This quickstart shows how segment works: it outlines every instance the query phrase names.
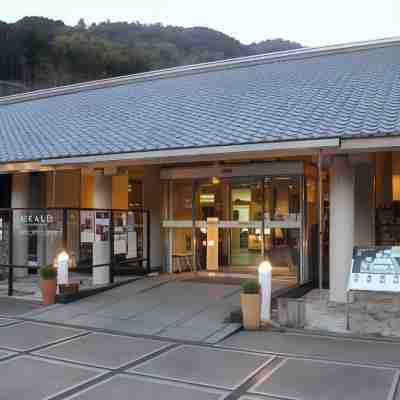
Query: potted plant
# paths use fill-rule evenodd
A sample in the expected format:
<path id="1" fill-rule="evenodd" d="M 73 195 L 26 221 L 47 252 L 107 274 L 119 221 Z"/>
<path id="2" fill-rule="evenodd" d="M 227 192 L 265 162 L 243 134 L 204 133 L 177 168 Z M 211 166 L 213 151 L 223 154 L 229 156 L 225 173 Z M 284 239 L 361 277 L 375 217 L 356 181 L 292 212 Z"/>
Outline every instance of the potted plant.
<path id="1" fill-rule="evenodd" d="M 256 280 L 247 280 L 242 284 L 241 303 L 243 324 L 244 328 L 248 330 L 254 330 L 259 328 L 260 326 L 261 301 L 260 292 L 260 283 Z"/>
<path id="2" fill-rule="evenodd" d="M 39 272 L 41 279 L 41 286 L 43 302 L 44 305 L 50 305 L 55 303 L 55 300 L 57 288 L 57 269 L 52 265 L 47 265 L 40 268 Z"/>

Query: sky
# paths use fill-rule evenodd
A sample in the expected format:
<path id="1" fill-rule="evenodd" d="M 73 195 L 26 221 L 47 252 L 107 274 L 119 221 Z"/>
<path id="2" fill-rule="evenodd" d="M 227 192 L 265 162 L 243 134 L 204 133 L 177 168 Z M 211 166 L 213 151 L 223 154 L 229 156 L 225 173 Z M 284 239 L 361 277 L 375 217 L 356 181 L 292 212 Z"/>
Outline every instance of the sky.
<path id="1" fill-rule="evenodd" d="M 148 23 L 160 23 L 187 27 L 196 26 L 204 26 L 222 31 L 246 44 L 279 37 L 299 42 L 306 46 L 318 46 L 389 37 L 400 36 L 400 0 L 226 0 L 82 0 L 14 0 L 10 1 L 2 0 L 0 21 L 13 22 L 25 16 L 42 16 L 62 20 L 69 25 L 75 25 L 80 18 L 84 18 L 87 23 L 98 22 L 106 20 Z"/>

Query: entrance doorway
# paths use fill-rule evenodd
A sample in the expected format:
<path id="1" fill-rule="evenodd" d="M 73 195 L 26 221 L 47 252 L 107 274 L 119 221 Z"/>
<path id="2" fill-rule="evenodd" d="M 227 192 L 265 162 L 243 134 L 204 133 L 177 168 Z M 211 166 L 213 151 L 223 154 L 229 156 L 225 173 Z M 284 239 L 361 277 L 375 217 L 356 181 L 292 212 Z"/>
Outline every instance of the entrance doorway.
<path id="1" fill-rule="evenodd" d="M 271 262 L 274 276 L 298 283 L 305 283 L 312 279 L 310 271 L 308 240 L 310 230 L 308 222 L 315 224 L 310 217 L 315 213 L 312 177 L 304 177 L 304 166 L 298 173 L 267 175 L 258 174 L 242 176 L 215 177 L 188 179 L 171 179 L 164 184 L 164 208 L 165 250 L 167 270 L 171 272 L 192 271 L 220 272 L 254 274 L 262 261 L 267 259 Z"/>

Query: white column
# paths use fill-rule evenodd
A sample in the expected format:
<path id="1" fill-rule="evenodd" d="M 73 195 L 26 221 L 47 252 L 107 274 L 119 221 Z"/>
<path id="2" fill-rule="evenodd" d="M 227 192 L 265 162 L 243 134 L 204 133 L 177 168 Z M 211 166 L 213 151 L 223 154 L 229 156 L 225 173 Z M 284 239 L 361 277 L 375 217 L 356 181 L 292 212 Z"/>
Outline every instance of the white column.
<path id="1" fill-rule="evenodd" d="M 112 205 L 112 175 L 106 175 L 101 171 L 96 171 L 94 179 L 93 207 L 101 209 L 111 209 Z"/>
<path id="2" fill-rule="evenodd" d="M 13 256 L 12 263 L 16 265 L 28 265 L 28 244 L 27 227 L 22 225 L 20 217 L 27 212 L 21 211 L 13 211 Z M 12 182 L 11 205 L 12 208 L 25 208 L 29 207 L 30 201 L 30 176 L 29 172 L 24 174 L 14 174 L 12 177 Z M 28 275 L 28 269 L 22 269 L 18 268 L 14 270 L 14 277 L 23 277 Z"/>
<path id="3" fill-rule="evenodd" d="M 330 300 L 336 302 L 346 302 L 346 292 L 352 257 L 354 238 L 354 171 L 346 156 L 335 156 L 332 161 L 330 172 L 330 240 L 329 246 L 330 268 Z"/>
<path id="4" fill-rule="evenodd" d="M 355 165 L 355 192 L 354 194 L 355 198 L 354 219 L 355 223 L 354 230 L 354 246 L 372 246 L 375 242 L 375 228 L 374 220 L 375 216 L 374 197 L 374 187 L 373 183 L 374 179 L 373 163 L 366 162 Z"/>
<path id="5" fill-rule="evenodd" d="M 162 188 L 160 177 L 160 167 L 156 166 L 147 166 L 144 168 L 143 191 L 144 208 L 149 210 L 151 223 L 150 226 L 150 265 L 152 269 L 161 268 L 162 264 L 162 247 L 161 220 L 161 210 Z M 144 231 L 144 245 L 146 250 L 147 233 Z"/>
<path id="6" fill-rule="evenodd" d="M 93 208 L 102 209 L 111 209 L 112 205 L 112 175 L 106 175 L 101 171 L 97 171 L 94 178 Z M 108 240 L 106 241 L 94 241 L 93 246 L 93 265 L 97 265 L 107 263 L 110 261 L 111 254 L 110 253 L 110 245 Z M 93 268 L 93 284 L 97 285 L 104 284 L 108 284 L 110 281 L 110 269 L 109 265 L 104 267 L 99 267 Z"/>

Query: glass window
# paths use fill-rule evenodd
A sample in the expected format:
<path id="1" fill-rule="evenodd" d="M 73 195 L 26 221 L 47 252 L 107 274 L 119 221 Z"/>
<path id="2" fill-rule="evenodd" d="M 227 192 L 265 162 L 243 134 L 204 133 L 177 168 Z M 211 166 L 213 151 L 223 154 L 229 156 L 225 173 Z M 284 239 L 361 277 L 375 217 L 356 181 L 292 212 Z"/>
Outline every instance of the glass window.
<path id="1" fill-rule="evenodd" d="M 254 183 L 233 184 L 231 190 L 232 220 L 243 222 L 253 221 L 262 219 L 262 182 Z"/>
<path id="2" fill-rule="evenodd" d="M 221 220 L 225 220 L 229 219 L 229 187 L 227 183 L 215 178 L 207 182 L 201 183 L 199 186 L 196 197 L 197 205 L 197 220 L 207 220 L 207 218 L 218 218 Z"/>
<path id="3" fill-rule="evenodd" d="M 265 178 L 265 219 L 275 221 L 298 220 L 300 217 L 300 191 L 299 178 L 295 177 L 279 177 L 275 178 Z"/>
<path id="4" fill-rule="evenodd" d="M 192 181 L 179 181 L 177 182 L 173 182 L 172 203 L 172 210 L 173 208 L 172 219 L 175 220 L 192 220 Z"/>
<path id="5" fill-rule="evenodd" d="M 177 228 L 172 231 L 173 238 L 172 245 L 172 268 L 173 272 L 178 272 L 191 271 L 193 263 L 192 254 L 192 229 L 181 228 Z"/>
<path id="6" fill-rule="evenodd" d="M 136 180 L 130 179 L 128 185 L 128 196 L 129 208 L 142 208 L 143 206 L 143 185 L 141 181 L 140 180 Z"/>

